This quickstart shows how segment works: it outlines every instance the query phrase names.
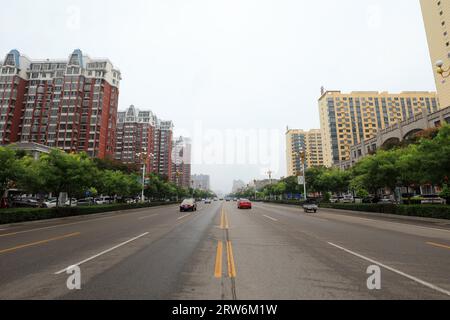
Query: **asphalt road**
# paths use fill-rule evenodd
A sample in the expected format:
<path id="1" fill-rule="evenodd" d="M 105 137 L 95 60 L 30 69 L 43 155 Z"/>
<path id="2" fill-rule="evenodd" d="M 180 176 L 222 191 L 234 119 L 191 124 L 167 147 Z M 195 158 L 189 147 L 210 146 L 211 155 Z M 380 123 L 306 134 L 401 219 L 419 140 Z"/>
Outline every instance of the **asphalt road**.
<path id="1" fill-rule="evenodd" d="M 238 210 L 233 202 L 215 202 L 211 205 L 201 204 L 196 213 L 180 213 L 176 206 L 141 209 L 132 211 L 5 226 L 0 226 L 0 299 L 181 299 L 196 300 L 339 299 L 450 299 L 450 224 L 401 220 L 379 217 L 369 217 L 323 209 L 317 214 L 305 214 L 300 208 L 257 203 L 252 210 Z M 68 278 L 67 267 L 78 265 L 81 271 L 81 290 L 68 290 L 66 283 Z M 367 285 L 368 267 L 373 265 L 380 267 L 380 289 L 369 290 Z"/>

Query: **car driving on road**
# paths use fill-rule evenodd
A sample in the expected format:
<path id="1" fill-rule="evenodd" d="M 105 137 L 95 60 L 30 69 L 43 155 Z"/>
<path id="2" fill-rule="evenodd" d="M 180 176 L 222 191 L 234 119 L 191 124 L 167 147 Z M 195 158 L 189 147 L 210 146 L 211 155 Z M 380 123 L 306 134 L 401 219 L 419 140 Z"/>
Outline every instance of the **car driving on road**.
<path id="1" fill-rule="evenodd" d="M 252 209 L 252 203 L 247 199 L 241 199 L 239 200 L 237 205 L 238 209 Z"/>
<path id="2" fill-rule="evenodd" d="M 303 206 L 305 213 L 312 212 L 316 213 L 318 210 L 318 206 L 316 202 L 312 201 L 307 201 Z"/>
<path id="3" fill-rule="evenodd" d="M 191 212 L 197 211 L 197 205 L 195 199 L 185 199 L 180 206 L 180 212 L 192 211 Z"/>

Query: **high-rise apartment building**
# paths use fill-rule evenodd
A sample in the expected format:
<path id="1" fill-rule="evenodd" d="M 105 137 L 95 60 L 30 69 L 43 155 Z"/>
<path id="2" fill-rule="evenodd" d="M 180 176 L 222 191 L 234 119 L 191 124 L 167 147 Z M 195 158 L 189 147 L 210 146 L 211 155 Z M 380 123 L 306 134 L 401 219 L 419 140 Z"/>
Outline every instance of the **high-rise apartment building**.
<path id="1" fill-rule="evenodd" d="M 380 130 L 421 113 L 432 113 L 439 109 L 437 94 L 433 92 L 404 92 L 397 94 L 393 94 L 386 92 L 362 92 L 342 93 L 338 91 L 324 91 L 319 100 L 319 105 L 324 161 L 324 166 L 340 165 L 340 161 L 346 161 L 350 159 L 350 147 L 363 141 L 373 138 Z"/>
<path id="2" fill-rule="evenodd" d="M 191 179 L 192 184 L 191 185 L 194 189 L 203 190 L 207 190 L 205 191 L 211 190 L 210 187 L 210 177 L 209 175 L 199 174 L 195 174 L 197 175 L 192 175 Z"/>
<path id="3" fill-rule="evenodd" d="M 307 131 L 296 129 L 288 129 L 286 136 L 286 149 L 287 171 L 288 176 L 297 176 L 303 172 L 303 165 L 301 157 L 299 155 L 300 152 L 305 152 L 306 156 L 306 168 L 315 167 L 324 165 L 321 130 L 317 129 Z"/>
<path id="4" fill-rule="evenodd" d="M 154 140 L 154 161 L 152 171 L 170 180 L 172 176 L 172 156 L 173 134 L 173 130 L 174 126 L 172 121 L 162 121 L 157 119 L 155 127 Z"/>
<path id="5" fill-rule="evenodd" d="M 192 144 L 190 138 L 180 137 L 173 142 L 172 157 L 172 176 L 171 180 L 178 186 L 184 188 L 189 188 L 191 185 L 191 146 Z"/>
<path id="6" fill-rule="evenodd" d="M 162 121 L 155 116 L 151 111 L 146 111 L 138 110 L 132 105 L 125 111 L 118 113 L 117 130 L 117 136 L 115 150 L 115 159 L 125 163 L 130 163 L 143 164 L 143 159 L 146 159 L 146 167 L 147 173 L 155 173 L 165 177 L 171 180 L 172 168 L 172 149 L 173 123 L 170 121 Z"/>
<path id="7" fill-rule="evenodd" d="M 137 109 L 132 104 L 126 111 L 118 112 L 117 131 L 115 154 L 115 159 L 128 164 L 136 163 L 137 164 L 142 164 L 144 160 L 146 160 L 147 172 L 151 172 L 154 161 L 155 126 L 157 121 L 156 116 L 150 111 L 141 111 Z"/>
<path id="8" fill-rule="evenodd" d="M 450 0 L 421 0 L 421 4 L 430 53 L 433 70 L 435 76 L 437 89 L 441 108 L 450 107 L 450 77 L 445 78 L 436 72 L 436 61 L 443 61 L 443 69 L 447 69 L 450 68 Z M 450 74 L 448 71 L 446 75 Z"/>
<path id="9" fill-rule="evenodd" d="M 14 50 L 8 53 L 4 61 L 0 63 L 0 143 L 7 144 L 18 142 L 31 142 L 59 148 L 65 151 L 87 152 L 90 156 L 102 158 L 109 156 L 114 157 L 114 152 L 116 129 L 116 122 L 121 74 L 108 59 L 94 59 L 83 55 L 81 51 L 77 49 L 70 55 L 68 60 L 32 60 Z"/>

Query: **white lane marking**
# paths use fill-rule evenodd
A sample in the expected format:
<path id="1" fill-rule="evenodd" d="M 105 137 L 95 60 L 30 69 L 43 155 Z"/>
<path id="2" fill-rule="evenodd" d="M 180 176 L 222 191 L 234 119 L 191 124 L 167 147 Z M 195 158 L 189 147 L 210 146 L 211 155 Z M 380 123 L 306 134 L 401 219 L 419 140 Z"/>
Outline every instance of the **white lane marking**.
<path id="1" fill-rule="evenodd" d="M 278 220 L 269 216 L 265 215 L 262 215 L 265 217 L 273 221 L 278 221 Z"/>
<path id="2" fill-rule="evenodd" d="M 337 245 L 330 242 L 328 242 L 328 244 L 346 252 L 369 262 L 382 267 L 409 279 L 429 288 L 444 294 L 450 296 L 450 291 L 444 289 L 425 281 L 418 278 L 405 273 L 394 268 L 381 263 L 375 260 L 371 259 L 352 251 L 345 248 Z"/>
<path id="3" fill-rule="evenodd" d="M 190 214 L 187 214 L 183 216 L 178 218 L 177 220 L 180 220 L 185 218 L 191 215 L 192 215 L 192 213 L 188 213 Z"/>
<path id="4" fill-rule="evenodd" d="M 160 215 L 158 214 L 152 214 L 152 215 L 141 217 L 137 220 L 141 220 L 150 218 Z"/>
<path id="5" fill-rule="evenodd" d="M 149 234 L 149 232 L 147 232 L 143 234 L 124 242 L 93 256 L 75 264 L 61 270 L 55 273 L 56 276 L 65 272 L 70 268 L 74 266 L 79 266 L 83 264 L 101 256 L 112 251 L 141 238 Z"/>

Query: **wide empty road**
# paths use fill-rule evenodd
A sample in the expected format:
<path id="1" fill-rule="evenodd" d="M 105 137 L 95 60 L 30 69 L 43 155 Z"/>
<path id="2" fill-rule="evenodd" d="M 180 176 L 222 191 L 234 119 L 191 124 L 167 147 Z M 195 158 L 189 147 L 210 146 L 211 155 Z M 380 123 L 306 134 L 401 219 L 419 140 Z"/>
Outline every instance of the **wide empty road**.
<path id="1" fill-rule="evenodd" d="M 301 208 L 257 203 L 252 210 L 238 210 L 234 202 L 215 202 L 211 205 L 201 204 L 196 213 L 180 213 L 176 206 L 153 208 L 0 227 L 0 299 L 175 299 L 190 300 L 317 299 L 450 299 L 450 224 L 421 222 L 352 214 L 324 209 L 316 214 L 305 214 Z M 67 268 L 78 265 L 81 271 L 81 290 L 69 290 Z M 366 272 L 371 265 L 380 269 L 380 289 L 368 289 L 367 280 L 372 274 Z"/>

